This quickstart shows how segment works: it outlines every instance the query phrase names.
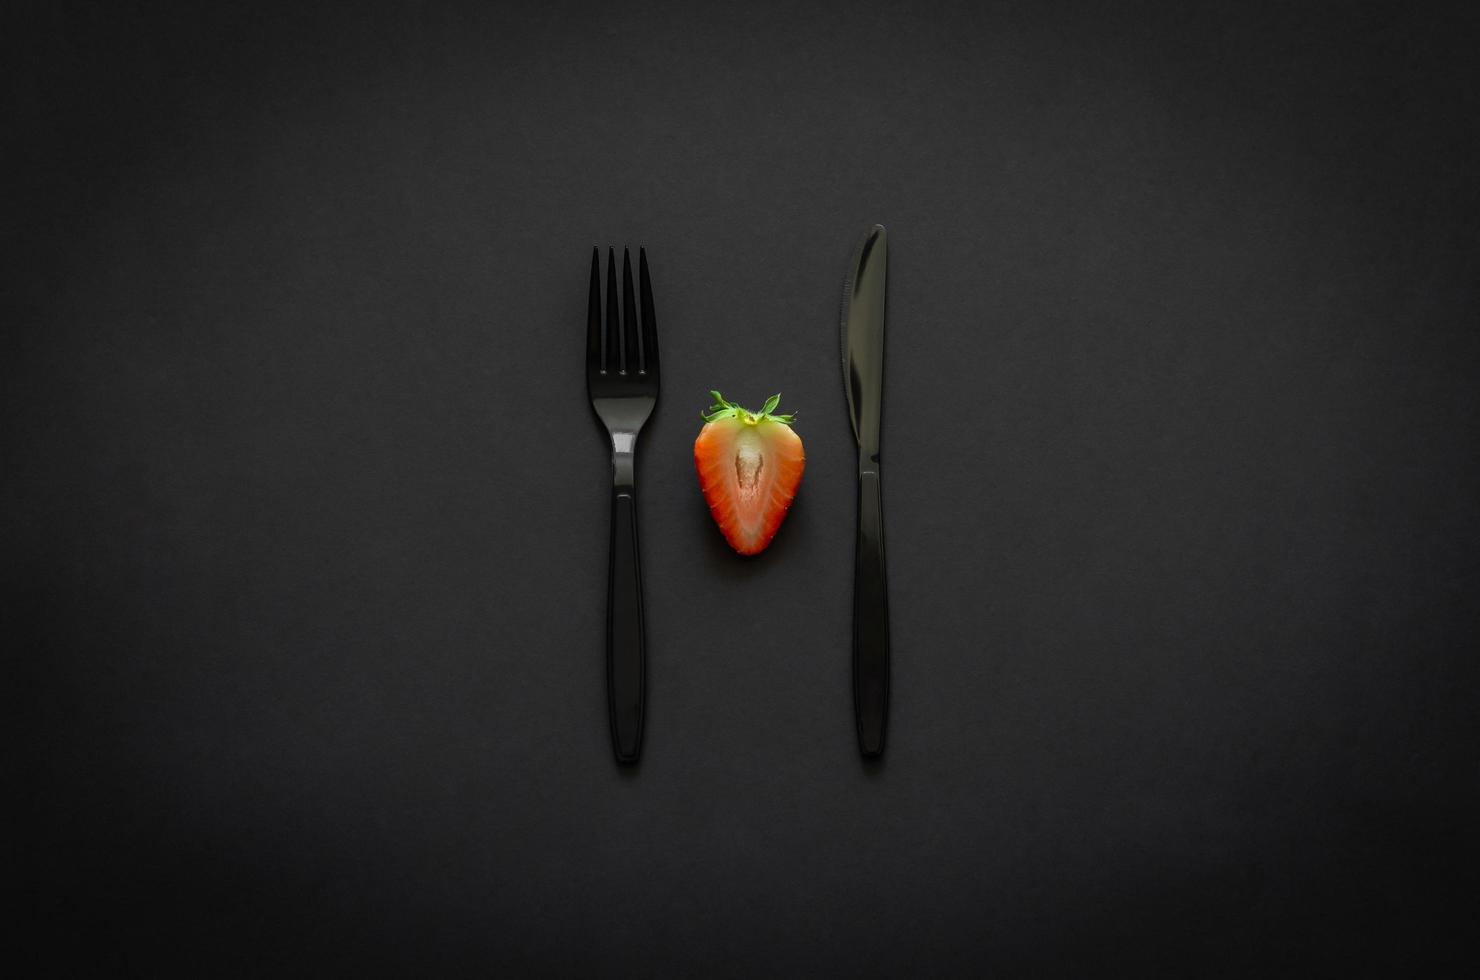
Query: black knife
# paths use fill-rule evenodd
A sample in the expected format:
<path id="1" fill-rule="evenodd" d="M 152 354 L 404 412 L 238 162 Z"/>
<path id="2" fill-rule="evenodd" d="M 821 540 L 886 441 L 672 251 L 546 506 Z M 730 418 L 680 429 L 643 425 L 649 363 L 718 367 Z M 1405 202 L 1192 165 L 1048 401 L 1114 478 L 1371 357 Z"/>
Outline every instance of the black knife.
<path id="1" fill-rule="evenodd" d="M 857 246 L 844 288 L 841 318 L 841 342 L 844 383 L 853 430 L 858 447 L 858 495 L 853 628 L 853 677 L 855 716 L 860 752 L 866 757 L 881 756 L 885 744 L 890 684 L 889 625 L 881 491 L 880 440 L 884 356 L 885 297 L 887 270 L 887 238 L 884 226 L 875 224 Z"/>

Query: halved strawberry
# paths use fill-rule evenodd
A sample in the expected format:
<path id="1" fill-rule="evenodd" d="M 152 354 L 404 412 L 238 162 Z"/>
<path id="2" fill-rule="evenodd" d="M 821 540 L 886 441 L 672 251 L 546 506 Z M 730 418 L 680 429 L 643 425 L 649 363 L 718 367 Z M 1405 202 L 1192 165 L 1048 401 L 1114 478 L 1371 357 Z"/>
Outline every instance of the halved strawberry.
<path id="1" fill-rule="evenodd" d="M 700 484 L 713 517 L 732 549 L 743 555 L 753 555 L 765 549 L 775 535 L 795 495 L 804 470 L 805 456 L 801 439 L 791 427 L 794 416 L 773 414 L 781 395 L 769 397 L 760 412 L 751 412 L 724 399 L 718 391 L 712 391 L 715 403 L 704 415 L 706 422 L 695 442 L 695 461 Z"/>

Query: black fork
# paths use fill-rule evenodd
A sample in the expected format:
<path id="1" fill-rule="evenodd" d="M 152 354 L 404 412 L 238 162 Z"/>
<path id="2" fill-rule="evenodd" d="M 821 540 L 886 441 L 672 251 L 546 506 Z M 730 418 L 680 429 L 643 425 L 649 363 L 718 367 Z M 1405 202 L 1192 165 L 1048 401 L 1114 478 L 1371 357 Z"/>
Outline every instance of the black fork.
<path id="1" fill-rule="evenodd" d="M 599 249 L 593 248 L 589 297 L 587 344 L 587 382 L 593 408 L 609 433 L 612 445 L 613 473 L 606 656 L 610 726 L 618 763 L 637 763 L 640 754 L 645 710 L 645 641 L 637 527 L 637 504 L 635 486 L 635 447 L 640 430 L 653 411 L 659 391 L 659 359 L 652 291 L 645 249 L 639 251 L 641 320 L 639 324 L 629 252 L 624 248 L 622 297 L 619 305 L 614 250 L 610 249 L 606 279 L 605 317 L 603 322 Z"/>

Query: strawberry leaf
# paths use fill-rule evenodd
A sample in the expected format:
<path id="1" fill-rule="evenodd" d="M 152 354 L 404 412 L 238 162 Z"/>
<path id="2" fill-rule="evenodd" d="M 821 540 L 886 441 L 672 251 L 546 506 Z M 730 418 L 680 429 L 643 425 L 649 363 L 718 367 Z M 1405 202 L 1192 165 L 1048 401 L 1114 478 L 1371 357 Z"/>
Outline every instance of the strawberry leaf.
<path id="1" fill-rule="evenodd" d="M 769 421 L 790 425 L 795 419 L 795 413 L 775 414 L 781 395 L 777 393 L 768 398 L 759 412 L 749 411 L 738 404 L 725 399 L 719 391 L 711 390 L 710 394 L 715 402 L 700 415 L 707 422 L 714 422 L 726 419 L 736 419 L 748 425 L 755 425 Z"/>

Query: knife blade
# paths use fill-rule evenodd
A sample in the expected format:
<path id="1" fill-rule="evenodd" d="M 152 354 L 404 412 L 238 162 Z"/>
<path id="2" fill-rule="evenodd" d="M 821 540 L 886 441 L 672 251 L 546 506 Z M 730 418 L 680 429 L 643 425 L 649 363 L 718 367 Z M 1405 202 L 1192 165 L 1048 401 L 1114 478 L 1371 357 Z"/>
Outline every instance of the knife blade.
<path id="1" fill-rule="evenodd" d="M 840 326 L 844 386 L 858 451 L 857 535 L 856 539 L 853 632 L 853 678 L 855 717 L 860 753 L 871 758 L 883 753 L 887 723 L 890 676 L 889 627 L 881 489 L 880 447 L 888 241 L 884 226 L 875 224 L 866 232 L 856 249 L 845 282 Z"/>

